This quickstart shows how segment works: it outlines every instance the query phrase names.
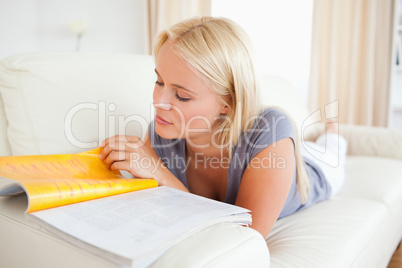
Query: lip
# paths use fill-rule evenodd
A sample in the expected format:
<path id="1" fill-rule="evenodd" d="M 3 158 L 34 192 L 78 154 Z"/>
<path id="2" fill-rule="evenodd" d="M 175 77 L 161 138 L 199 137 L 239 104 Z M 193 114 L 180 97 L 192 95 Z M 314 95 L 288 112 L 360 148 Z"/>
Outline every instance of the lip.
<path id="1" fill-rule="evenodd" d="M 156 113 L 155 118 L 156 122 L 163 125 L 170 125 L 173 124 L 167 121 L 157 114 Z"/>

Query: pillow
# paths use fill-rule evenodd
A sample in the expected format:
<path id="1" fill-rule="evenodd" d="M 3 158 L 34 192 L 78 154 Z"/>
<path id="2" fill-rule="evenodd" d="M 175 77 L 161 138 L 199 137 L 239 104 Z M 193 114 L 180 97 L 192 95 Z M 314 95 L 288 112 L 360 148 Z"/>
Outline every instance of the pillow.
<path id="1" fill-rule="evenodd" d="M 11 155 L 11 151 L 8 140 L 7 133 L 7 123 L 5 115 L 3 102 L 0 94 L 0 156 L 7 156 Z"/>
<path id="2" fill-rule="evenodd" d="M 0 61 L 0 91 L 7 123 L 7 133 L 12 155 L 74 153 L 87 150 L 98 146 L 103 139 L 118 134 L 134 135 L 143 137 L 153 114 L 152 95 L 155 80 L 154 65 L 151 56 L 147 55 L 80 53 L 30 53 L 8 57 Z"/>

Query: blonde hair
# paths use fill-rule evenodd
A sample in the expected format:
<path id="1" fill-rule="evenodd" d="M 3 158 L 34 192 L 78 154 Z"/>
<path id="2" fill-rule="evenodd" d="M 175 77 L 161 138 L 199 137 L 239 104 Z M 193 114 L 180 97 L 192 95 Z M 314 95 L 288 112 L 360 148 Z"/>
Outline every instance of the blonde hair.
<path id="1" fill-rule="evenodd" d="M 218 139 L 221 146 L 221 154 L 223 149 L 227 149 L 231 160 L 232 154 L 232 147 L 238 143 L 241 134 L 253 126 L 253 120 L 262 110 L 259 95 L 259 80 L 256 69 L 254 48 L 248 36 L 242 28 L 234 22 L 225 18 L 201 17 L 184 20 L 159 33 L 154 42 L 153 51 L 156 63 L 161 48 L 166 41 L 171 40 L 173 44 L 173 51 L 196 73 L 206 81 L 225 105 L 229 107 L 229 111 L 221 121 L 217 131 L 219 132 Z M 308 177 L 297 173 L 299 191 L 303 204 L 307 199 L 307 194 L 304 186 L 308 184 Z M 297 164 L 297 170 L 305 168 Z M 296 162 L 300 162 L 299 157 L 296 153 Z"/>

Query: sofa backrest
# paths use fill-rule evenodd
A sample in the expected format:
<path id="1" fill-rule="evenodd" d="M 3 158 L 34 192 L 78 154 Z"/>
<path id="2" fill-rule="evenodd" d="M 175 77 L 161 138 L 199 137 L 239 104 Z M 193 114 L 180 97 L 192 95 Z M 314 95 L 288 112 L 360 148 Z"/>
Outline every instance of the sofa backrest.
<path id="1" fill-rule="evenodd" d="M 142 136 L 147 129 L 147 125 L 150 120 L 152 109 L 152 93 L 155 80 L 154 65 L 150 56 L 139 55 L 106 54 L 86 53 L 35 53 L 18 55 L 3 59 L 0 64 L 0 93 L 4 104 L 4 108 L 7 124 L 7 135 L 12 155 L 35 154 L 74 153 L 97 147 L 102 140 L 106 137 L 125 132 L 133 135 Z"/>
<path id="2" fill-rule="evenodd" d="M 118 134 L 136 135 L 142 137 L 146 132 L 148 123 L 153 119 L 152 93 L 156 77 L 154 73 L 154 64 L 151 56 L 145 55 L 83 53 L 30 53 L 17 55 L 0 60 L 0 155 L 50 154 L 59 153 L 74 153 L 97 147 L 104 138 Z M 292 86 L 282 78 L 273 76 L 264 76 L 262 80 L 262 99 L 264 104 L 282 108 L 291 115 L 299 127 L 307 112 L 302 102 Z"/>

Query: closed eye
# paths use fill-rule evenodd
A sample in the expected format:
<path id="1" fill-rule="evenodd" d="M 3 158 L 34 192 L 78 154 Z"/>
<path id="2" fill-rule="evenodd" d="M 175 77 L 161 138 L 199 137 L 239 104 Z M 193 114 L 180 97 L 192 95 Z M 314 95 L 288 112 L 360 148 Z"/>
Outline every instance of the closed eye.
<path id="1" fill-rule="evenodd" d="M 188 98 L 184 98 L 180 97 L 176 92 L 175 96 L 178 100 L 182 102 L 186 102 L 192 99 Z"/>
<path id="2" fill-rule="evenodd" d="M 186 102 L 192 99 L 188 98 L 183 98 L 179 96 L 177 92 L 175 94 L 176 99 L 177 99 L 182 102 Z M 156 83 L 155 84 L 159 86 L 164 86 L 164 83 L 158 81 L 158 80 L 154 82 Z"/>

